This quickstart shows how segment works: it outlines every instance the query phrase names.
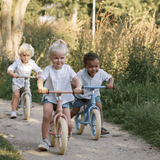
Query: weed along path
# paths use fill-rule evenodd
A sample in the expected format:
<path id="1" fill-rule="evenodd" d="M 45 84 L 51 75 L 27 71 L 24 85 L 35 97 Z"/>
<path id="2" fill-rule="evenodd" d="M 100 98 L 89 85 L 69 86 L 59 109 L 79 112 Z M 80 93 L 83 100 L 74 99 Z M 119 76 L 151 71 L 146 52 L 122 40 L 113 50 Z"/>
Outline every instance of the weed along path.
<path id="1" fill-rule="evenodd" d="M 18 113 L 18 117 L 15 119 L 10 119 L 11 107 L 11 101 L 4 100 L 0 99 L 0 131 L 9 142 L 13 145 L 16 150 L 18 150 L 25 160 L 69 160 L 113 160 L 160 160 L 160 150 L 151 146 L 150 144 L 146 144 L 145 141 L 132 135 L 125 131 L 121 130 L 119 126 L 112 124 L 108 123 L 104 123 L 104 127 L 105 127 L 110 131 L 109 135 L 100 136 L 102 137 L 97 141 L 92 140 L 90 132 L 90 128 L 88 125 L 85 129 L 84 133 L 81 135 L 77 135 L 75 127 L 73 129 L 73 133 L 68 143 L 67 152 L 63 155 L 58 155 L 56 148 L 50 147 L 49 151 L 45 152 L 40 152 L 36 149 L 41 141 L 41 124 L 43 111 L 42 110 L 42 105 L 34 103 L 34 108 L 32 108 L 31 113 L 29 121 L 23 120 L 22 113 L 22 109 Z"/>

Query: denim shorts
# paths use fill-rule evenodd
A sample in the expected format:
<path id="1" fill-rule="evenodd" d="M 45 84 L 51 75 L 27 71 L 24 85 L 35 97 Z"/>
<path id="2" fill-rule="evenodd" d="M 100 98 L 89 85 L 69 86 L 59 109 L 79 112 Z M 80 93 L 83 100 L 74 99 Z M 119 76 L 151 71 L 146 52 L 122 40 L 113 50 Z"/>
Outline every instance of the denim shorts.
<path id="1" fill-rule="evenodd" d="M 75 99 L 74 100 L 72 103 L 72 107 L 77 108 L 85 105 L 88 104 L 90 105 L 91 104 L 91 100 L 89 99 L 78 99 L 78 98 L 74 96 Z M 95 101 L 98 102 L 100 102 L 101 104 L 100 96 L 96 96 L 98 97 L 95 97 Z"/>
<path id="2" fill-rule="evenodd" d="M 68 108 L 69 110 L 69 102 L 68 102 L 64 104 L 62 104 L 63 109 L 64 108 Z M 45 98 L 43 102 L 45 103 L 43 104 L 49 103 L 53 104 L 53 105 L 55 104 L 51 102 L 46 99 Z"/>

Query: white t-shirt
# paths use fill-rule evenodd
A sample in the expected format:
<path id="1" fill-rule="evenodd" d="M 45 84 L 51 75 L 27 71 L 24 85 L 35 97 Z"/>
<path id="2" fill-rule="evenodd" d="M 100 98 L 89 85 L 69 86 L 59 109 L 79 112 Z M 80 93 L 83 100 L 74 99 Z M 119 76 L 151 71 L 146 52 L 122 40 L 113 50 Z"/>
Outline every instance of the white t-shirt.
<path id="1" fill-rule="evenodd" d="M 42 69 L 36 64 L 34 60 L 30 59 L 28 63 L 25 66 L 22 62 L 20 58 L 16 59 L 13 63 L 13 64 L 8 67 L 7 72 L 10 70 L 11 70 L 19 75 L 24 76 L 29 76 L 31 75 L 31 71 L 34 70 L 38 75 L 38 72 L 42 72 Z M 12 82 L 14 83 L 12 84 L 19 86 L 20 88 L 24 87 L 24 85 L 25 79 L 23 78 L 13 78 Z M 28 78 L 28 83 L 30 87 L 30 82 Z"/>
<path id="2" fill-rule="evenodd" d="M 60 70 L 56 70 L 53 65 L 47 66 L 44 70 L 40 76 L 40 77 L 44 79 L 44 81 L 46 80 L 44 87 L 48 88 L 50 90 L 63 90 L 72 91 L 71 83 L 72 79 L 76 76 L 76 74 L 73 70 L 69 65 L 64 64 Z M 42 102 L 45 98 L 46 99 L 51 102 L 55 104 L 57 104 L 56 97 L 58 96 L 55 94 L 43 94 Z M 62 99 L 62 104 L 72 101 L 73 101 L 74 98 L 72 94 L 63 94 L 61 95 Z"/>
<path id="3" fill-rule="evenodd" d="M 113 77 L 102 69 L 98 69 L 100 70 L 95 74 L 93 78 L 91 78 L 88 74 L 87 69 L 82 69 L 84 70 L 80 70 L 77 74 L 78 78 L 80 79 L 83 86 L 101 86 L 103 81 L 109 81 L 110 77 L 111 78 Z M 93 92 L 89 89 L 84 89 L 84 94 L 82 95 L 83 94 L 76 95 L 77 98 L 82 99 L 82 98 L 87 99 L 91 99 L 91 94 Z M 95 96 L 100 96 L 100 94 L 99 89 L 94 89 L 94 92 Z"/>

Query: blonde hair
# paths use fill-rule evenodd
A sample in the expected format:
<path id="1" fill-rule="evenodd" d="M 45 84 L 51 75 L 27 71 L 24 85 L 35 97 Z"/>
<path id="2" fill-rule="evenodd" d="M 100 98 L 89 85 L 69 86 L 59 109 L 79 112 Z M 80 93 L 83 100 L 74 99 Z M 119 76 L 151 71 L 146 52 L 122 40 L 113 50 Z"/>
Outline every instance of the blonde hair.
<path id="1" fill-rule="evenodd" d="M 31 57 L 34 56 L 34 47 L 33 49 L 32 45 L 25 43 L 23 43 L 20 47 L 18 51 L 18 54 L 21 55 L 22 53 L 26 54 L 30 53 Z"/>
<path id="2" fill-rule="evenodd" d="M 50 56 L 52 54 L 56 51 L 62 51 L 65 55 L 66 57 L 67 55 L 68 51 L 69 53 L 69 48 L 68 50 L 67 45 L 63 40 L 59 39 L 57 40 L 49 47 L 49 51 L 48 52 Z"/>

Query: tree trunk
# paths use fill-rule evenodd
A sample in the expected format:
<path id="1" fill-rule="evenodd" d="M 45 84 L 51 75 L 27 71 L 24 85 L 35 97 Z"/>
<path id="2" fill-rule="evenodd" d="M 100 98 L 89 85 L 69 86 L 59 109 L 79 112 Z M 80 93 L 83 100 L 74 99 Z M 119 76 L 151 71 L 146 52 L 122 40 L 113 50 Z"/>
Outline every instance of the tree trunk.
<path id="1" fill-rule="evenodd" d="M 18 1 L 15 8 L 13 18 L 13 25 L 12 36 L 12 40 L 13 50 L 14 58 L 18 58 L 20 56 L 17 53 L 19 45 L 20 45 L 20 42 L 23 35 L 23 29 L 22 27 L 24 15 L 26 11 L 26 8 L 30 0 L 18 0 Z"/>
<path id="2" fill-rule="evenodd" d="M 72 21 L 73 25 L 76 25 L 77 19 L 77 4 L 75 4 L 75 5 L 72 17 Z"/>
<path id="3" fill-rule="evenodd" d="M 7 58 L 11 60 L 12 60 L 19 57 L 17 53 L 20 42 L 23 35 L 23 29 L 22 27 L 24 15 L 26 11 L 26 8 L 30 0 L 18 0 L 17 4 L 16 4 L 13 16 L 13 25 L 11 28 L 11 14 L 12 4 L 12 0 L 2 0 L 1 5 L 1 12 L 2 26 L 1 30 L 2 40 L 2 52 L 4 56 L 5 54 Z"/>
<path id="4" fill-rule="evenodd" d="M 12 4 L 12 0 L 2 0 L 1 5 L 1 22 L 2 20 L 1 28 L 2 44 L 2 51 L 1 51 L 3 55 L 4 55 L 8 58 L 11 58 L 12 56 L 12 45 L 11 30 L 11 14 Z"/>

